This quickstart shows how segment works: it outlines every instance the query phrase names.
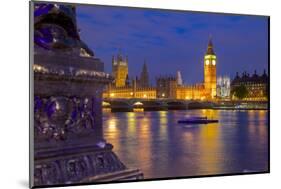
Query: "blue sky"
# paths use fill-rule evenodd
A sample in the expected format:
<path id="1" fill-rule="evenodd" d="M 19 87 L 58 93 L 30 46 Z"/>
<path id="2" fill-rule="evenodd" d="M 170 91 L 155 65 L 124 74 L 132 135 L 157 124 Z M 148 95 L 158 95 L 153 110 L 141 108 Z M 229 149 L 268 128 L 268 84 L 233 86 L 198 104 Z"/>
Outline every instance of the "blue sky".
<path id="1" fill-rule="evenodd" d="M 94 6 L 79 5 L 77 8 L 77 22 L 81 32 L 80 34 L 83 41 L 94 51 L 95 55 L 105 63 L 105 70 L 111 73 L 111 58 L 121 49 L 122 54 L 128 55 L 129 63 L 129 77 L 139 75 L 144 61 L 146 60 L 150 76 L 150 80 L 153 81 L 155 77 L 161 74 L 176 74 L 176 70 L 180 70 L 185 83 L 197 83 L 203 81 L 203 58 L 206 51 L 209 37 L 211 34 L 218 61 L 217 66 L 217 75 L 227 75 L 234 77 L 237 72 L 247 71 L 253 74 L 254 70 L 261 74 L 268 64 L 267 41 L 267 17 L 218 14 L 191 12 L 131 8 Z"/>

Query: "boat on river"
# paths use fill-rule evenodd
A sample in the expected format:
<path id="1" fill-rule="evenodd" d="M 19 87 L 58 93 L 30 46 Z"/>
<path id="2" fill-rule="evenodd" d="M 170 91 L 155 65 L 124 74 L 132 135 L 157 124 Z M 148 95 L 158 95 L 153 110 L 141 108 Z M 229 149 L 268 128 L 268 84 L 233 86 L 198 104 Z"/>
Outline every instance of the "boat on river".
<path id="1" fill-rule="evenodd" d="M 178 120 L 178 123 L 187 124 L 204 124 L 212 123 L 216 123 L 220 122 L 216 119 L 209 119 L 206 117 L 191 117 L 186 119 L 180 120 Z"/>

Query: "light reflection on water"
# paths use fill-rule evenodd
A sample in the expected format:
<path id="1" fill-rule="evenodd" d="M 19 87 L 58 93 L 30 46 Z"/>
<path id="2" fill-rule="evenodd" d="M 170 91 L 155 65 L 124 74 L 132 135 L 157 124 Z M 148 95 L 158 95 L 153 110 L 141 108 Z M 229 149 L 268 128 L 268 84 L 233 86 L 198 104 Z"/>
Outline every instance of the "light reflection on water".
<path id="1" fill-rule="evenodd" d="M 144 174 L 145 178 L 176 177 L 185 176 L 220 174 L 230 173 L 255 172 L 266 171 L 268 168 L 267 150 L 268 142 L 268 128 L 267 111 L 243 111 L 221 110 L 189 110 L 185 111 L 169 111 L 147 112 L 122 112 L 114 113 L 104 112 L 103 120 L 105 139 L 114 146 L 114 151 L 126 166 L 132 168 L 139 168 Z M 176 123 L 178 120 L 189 116 L 207 116 L 208 118 L 219 119 L 219 123 L 214 123 L 206 125 L 185 125 Z"/>

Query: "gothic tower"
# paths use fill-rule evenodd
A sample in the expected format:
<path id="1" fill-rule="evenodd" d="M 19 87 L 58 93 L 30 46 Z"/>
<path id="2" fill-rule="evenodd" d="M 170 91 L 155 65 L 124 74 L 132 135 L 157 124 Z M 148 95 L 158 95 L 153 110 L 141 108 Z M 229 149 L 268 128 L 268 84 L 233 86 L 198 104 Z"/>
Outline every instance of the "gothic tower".
<path id="1" fill-rule="evenodd" d="M 115 87 L 124 87 L 126 84 L 126 80 L 128 73 L 128 60 L 127 56 L 125 59 L 120 53 L 115 57 L 113 55 L 112 60 L 112 74 L 115 79 Z"/>
<path id="2" fill-rule="evenodd" d="M 214 52 L 213 46 L 211 38 L 209 40 L 207 51 L 204 57 L 204 84 L 208 99 L 212 99 L 215 98 L 216 94 L 216 66 L 217 62 L 215 53 Z"/>
<path id="3" fill-rule="evenodd" d="M 149 87 L 149 77 L 147 68 L 145 60 L 143 66 L 142 71 L 140 77 L 140 86 L 143 87 Z"/>
<path id="4" fill-rule="evenodd" d="M 176 80 L 177 80 L 177 84 L 178 86 L 182 86 L 183 84 L 182 75 L 181 77 L 181 72 L 179 71 L 177 71 Z"/>

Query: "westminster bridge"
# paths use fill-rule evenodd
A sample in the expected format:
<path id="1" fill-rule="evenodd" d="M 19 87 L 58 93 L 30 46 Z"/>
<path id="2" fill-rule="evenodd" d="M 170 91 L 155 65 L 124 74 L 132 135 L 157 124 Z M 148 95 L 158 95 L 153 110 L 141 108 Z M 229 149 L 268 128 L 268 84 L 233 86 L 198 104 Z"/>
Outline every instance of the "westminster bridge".
<path id="1" fill-rule="evenodd" d="M 113 112 L 126 111 L 136 111 L 140 110 L 147 111 L 172 110 L 176 110 L 199 109 L 255 109 L 268 109 L 268 101 L 255 101 L 251 102 L 247 101 L 209 101 L 193 100 L 171 99 L 165 99 L 161 98 L 157 99 L 132 98 L 128 99 L 129 98 L 104 98 L 102 104 L 103 109 L 108 109 Z"/>
<path id="2" fill-rule="evenodd" d="M 114 112 L 115 111 L 132 111 L 140 109 L 143 109 L 144 111 L 171 110 L 184 110 L 188 109 L 205 108 L 213 108 L 215 103 L 211 102 L 191 100 L 166 99 L 155 99 L 133 98 L 128 99 L 120 98 L 104 98 L 102 104 L 104 109 L 108 108 L 109 109 Z"/>

